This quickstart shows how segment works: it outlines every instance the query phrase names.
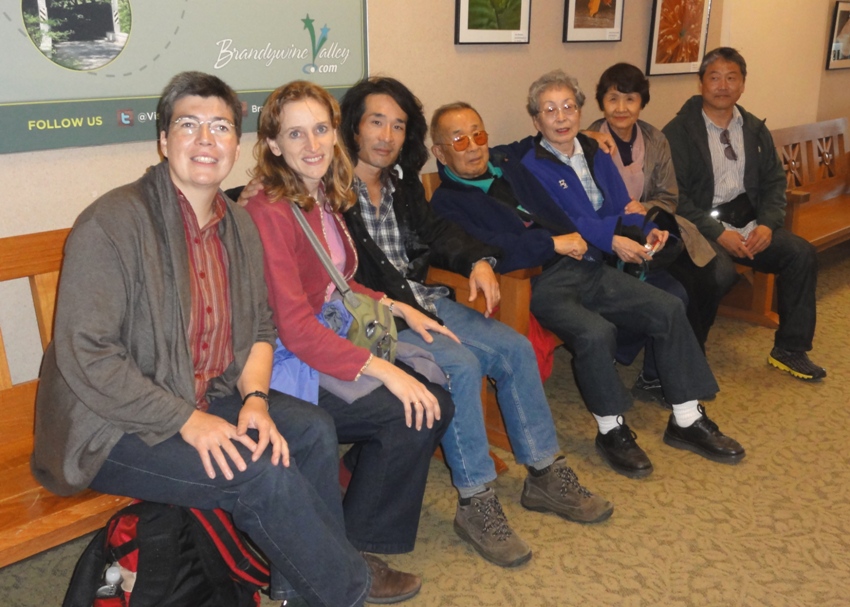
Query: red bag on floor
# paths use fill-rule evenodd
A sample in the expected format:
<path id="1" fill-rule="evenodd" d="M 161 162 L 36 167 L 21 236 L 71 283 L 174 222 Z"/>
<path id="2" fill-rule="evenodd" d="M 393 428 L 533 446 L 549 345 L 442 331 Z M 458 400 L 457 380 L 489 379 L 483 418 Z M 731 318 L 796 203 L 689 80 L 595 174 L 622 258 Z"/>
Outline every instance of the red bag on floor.
<path id="1" fill-rule="evenodd" d="M 269 569 L 243 541 L 227 513 L 221 510 L 205 511 L 141 501 L 122 509 L 95 536 L 79 559 L 62 607 L 260 607 L 259 589 L 269 584 Z"/>

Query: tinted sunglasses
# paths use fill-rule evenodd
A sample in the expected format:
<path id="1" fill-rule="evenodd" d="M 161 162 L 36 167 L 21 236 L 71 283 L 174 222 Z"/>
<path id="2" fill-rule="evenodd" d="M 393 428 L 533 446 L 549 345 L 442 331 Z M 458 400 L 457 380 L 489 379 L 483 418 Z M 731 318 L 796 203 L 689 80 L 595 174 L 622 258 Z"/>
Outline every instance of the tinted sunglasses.
<path id="1" fill-rule="evenodd" d="M 486 146 L 488 142 L 488 132 L 481 130 L 483 131 L 477 131 L 469 135 L 463 135 L 455 137 L 450 143 L 441 143 L 437 145 L 451 145 L 454 150 L 460 152 L 464 151 L 470 146 L 470 141 L 474 141 L 477 146 Z"/>

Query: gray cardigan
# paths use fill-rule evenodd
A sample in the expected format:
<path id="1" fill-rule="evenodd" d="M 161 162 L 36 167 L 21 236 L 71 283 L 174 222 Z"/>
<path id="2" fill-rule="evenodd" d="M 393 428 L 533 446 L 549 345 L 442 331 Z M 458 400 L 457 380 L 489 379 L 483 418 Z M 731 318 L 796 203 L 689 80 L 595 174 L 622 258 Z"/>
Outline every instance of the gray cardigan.
<path id="1" fill-rule="evenodd" d="M 636 125 L 640 128 L 644 141 L 645 150 L 644 161 L 644 188 L 640 201 L 646 209 L 658 206 L 671 213 L 677 213 L 679 190 L 668 141 L 661 131 L 642 120 L 638 120 Z M 712 260 L 716 254 L 709 243 L 700 233 L 692 222 L 677 214 L 676 218 L 686 249 L 695 265 L 702 267 Z M 588 130 L 599 131 L 605 119 L 600 119 L 589 125 Z"/>
<path id="2" fill-rule="evenodd" d="M 87 487 L 114 446 L 125 433 L 135 434 L 152 446 L 176 434 L 194 410 L 194 368 L 187 335 L 191 301 L 188 256 L 182 222 L 175 189 L 165 160 L 136 182 L 108 192 L 82 212 L 68 238 L 58 294 L 53 341 L 46 350 L 36 402 L 35 444 L 30 466 L 36 479 L 48 489 L 63 496 Z M 263 275 L 262 250 L 255 226 L 245 211 L 230 203 L 218 230 L 228 256 L 234 360 L 224 373 L 210 383 L 209 398 L 232 394 L 253 345 L 257 342 L 274 343 L 275 336 Z"/>

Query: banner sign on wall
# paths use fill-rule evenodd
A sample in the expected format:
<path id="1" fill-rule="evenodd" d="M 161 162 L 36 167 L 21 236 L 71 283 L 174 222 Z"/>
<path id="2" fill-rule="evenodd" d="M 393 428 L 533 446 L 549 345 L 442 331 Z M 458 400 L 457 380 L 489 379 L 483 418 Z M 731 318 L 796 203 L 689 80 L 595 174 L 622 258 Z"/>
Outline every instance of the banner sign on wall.
<path id="1" fill-rule="evenodd" d="M 0 13 L 0 52 L 5 59 L 0 64 L 0 153 L 74 147 L 156 139 L 156 105 L 161 91 L 174 74 L 191 69 L 216 75 L 236 89 L 243 104 L 243 130 L 255 131 L 260 109 L 269 92 L 290 80 L 307 79 L 328 88 L 337 97 L 367 74 L 366 0 L 4 0 Z"/>

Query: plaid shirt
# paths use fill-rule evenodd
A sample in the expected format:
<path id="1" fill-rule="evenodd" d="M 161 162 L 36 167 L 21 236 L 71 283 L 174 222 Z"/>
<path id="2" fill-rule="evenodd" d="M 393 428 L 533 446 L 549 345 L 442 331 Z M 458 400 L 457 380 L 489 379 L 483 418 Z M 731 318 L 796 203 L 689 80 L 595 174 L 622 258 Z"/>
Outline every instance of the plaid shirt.
<path id="1" fill-rule="evenodd" d="M 355 187 L 365 226 L 370 236 L 384 253 L 392 265 L 406 278 L 409 270 L 409 260 L 406 253 L 395 214 L 392 209 L 394 188 L 393 184 L 389 180 L 381 186 L 381 203 L 376 215 L 375 208 L 372 204 L 366 184 L 359 179 L 355 177 Z M 408 279 L 407 281 L 419 305 L 433 314 L 436 314 L 435 300 L 448 296 L 449 292 L 446 287 L 431 287 Z"/>
<path id="2" fill-rule="evenodd" d="M 574 150 L 572 158 L 557 150 L 547 139 L 542 138 L 542 146 L 557 157 L 561 162 L 572 168 L 581 181 L 583 187 L 593 206 L 594 210 L 598 211 L 601 207 L 604 201 L 602 194 L 599 190 L 594 181 L 587 164 L 583 150 L 577 139 L 574 139 Z"/>
<path id="3" fill-rule="evenodd" d="M 200 229 L 193 209 L 183 193 L 177 190 L 188 252 L 191 299 L 191 305 L 188 338 L 193 359 L 196 407 L 205 412 L 209 405 L 206 396 L 209 381 L 223 373 L 233 360 L 227 252 L 218 235 L 219 225 L 225 214 L 225 202 L 218 194 L 214 202 L 213 217 L 207 225 Z"/>

